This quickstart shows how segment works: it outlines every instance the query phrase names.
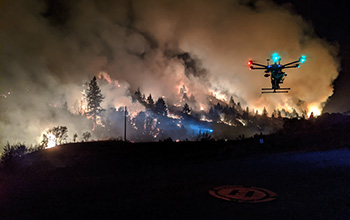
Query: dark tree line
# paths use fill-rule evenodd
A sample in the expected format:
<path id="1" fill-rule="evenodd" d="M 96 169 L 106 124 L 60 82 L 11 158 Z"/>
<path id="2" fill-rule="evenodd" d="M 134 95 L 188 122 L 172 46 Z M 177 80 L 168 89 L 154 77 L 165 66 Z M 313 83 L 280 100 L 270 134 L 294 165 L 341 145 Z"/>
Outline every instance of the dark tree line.
<path id="1" fill-rule="evenodd" d="M 146 109 L 154 112 L 160 115 L 166 116 L 168 113 L 168 109 L 164 99 L 161 97 L 160 96 L 156 102 L 155 103 L 152 96 L 150 93 L 146 100 L 145 94 L 142 94 L 139 87 L 135 92 L 132 97 L 133 102 L 137 101 L 141 104 L 146 107 Z"/>

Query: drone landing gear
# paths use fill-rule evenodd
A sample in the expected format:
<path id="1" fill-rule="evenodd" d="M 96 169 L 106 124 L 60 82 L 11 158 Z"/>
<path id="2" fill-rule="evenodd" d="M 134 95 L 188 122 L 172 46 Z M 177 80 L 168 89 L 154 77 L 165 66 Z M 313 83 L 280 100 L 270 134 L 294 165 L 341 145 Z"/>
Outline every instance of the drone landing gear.
<path id="1" fill-rule="evenodd" d="M 262 90 L 262 94 L 267 93 L 288 93 L 288 91 L 286 91 L 291 89 L 289 88 L 281 88 L 277 89 L 269 88 L 262 88 L 263 92 Z"/>

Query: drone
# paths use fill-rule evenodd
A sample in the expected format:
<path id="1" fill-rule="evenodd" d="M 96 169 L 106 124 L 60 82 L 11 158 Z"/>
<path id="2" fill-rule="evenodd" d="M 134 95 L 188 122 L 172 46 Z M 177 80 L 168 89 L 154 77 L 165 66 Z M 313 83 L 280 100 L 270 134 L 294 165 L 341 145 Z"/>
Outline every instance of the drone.
<path id="1" fill-rule="evenodd" d="M 274 64 L 270 65 L 270 59 L 267 59 L 267 65 L 259 64 L 251 60 L 248 61 L 249 69 L 249 70 L 260 69 L 264 69 L 265 71 L 264 77 L 268 77 L 271 76 L 271 82 L 272 88 L 262 88 L 262 93 L 288 93 L 289 88 L 282 88 L 281 89 L 280 84 L 284 84 L 283 83 L 287 74 L 281 70 L 291 68 L 300 68 L 300 64 L 304 63 L 306 61 L 306 57 L 307 56 L 303 55 L 297 60 L 286 64 L 281 64 L 281 59 L 278 53 L 274 53 L 273 55 L 272 53 L 272 59 L 273 63 Z"/>

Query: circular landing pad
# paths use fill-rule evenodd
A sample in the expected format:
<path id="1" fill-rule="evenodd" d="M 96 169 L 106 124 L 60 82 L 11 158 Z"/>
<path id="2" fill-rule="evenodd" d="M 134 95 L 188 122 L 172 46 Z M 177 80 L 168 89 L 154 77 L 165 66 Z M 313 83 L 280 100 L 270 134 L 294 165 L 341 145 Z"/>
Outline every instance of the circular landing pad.
<path id="1" fill-rule="evenodd" d="M 262 188 L 246 186 L 236 185 L 229 185 L 227 186 L 222 186 L 216 187 L 210 190 L 209 191 L 210 194 L 218 198 L 223 199 L 229 201 L 244 203 L 259 203 L 271 201 L 276 199 L 277 198 L 277 194 L 269 190 Z"/>

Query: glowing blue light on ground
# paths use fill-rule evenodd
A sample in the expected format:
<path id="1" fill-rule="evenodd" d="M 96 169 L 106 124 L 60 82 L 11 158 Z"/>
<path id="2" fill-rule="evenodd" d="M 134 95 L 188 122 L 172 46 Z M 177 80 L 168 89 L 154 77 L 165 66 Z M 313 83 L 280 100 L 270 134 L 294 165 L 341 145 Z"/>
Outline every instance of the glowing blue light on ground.
<path id="1" fill-rule="evenodd" d="M 213 129 L 199 125 L 195 124 L 190 124 L 189 126 L 195 134 L 213 133 Z"/>

